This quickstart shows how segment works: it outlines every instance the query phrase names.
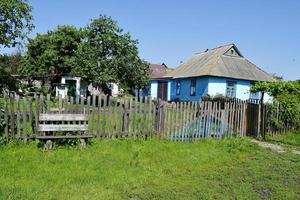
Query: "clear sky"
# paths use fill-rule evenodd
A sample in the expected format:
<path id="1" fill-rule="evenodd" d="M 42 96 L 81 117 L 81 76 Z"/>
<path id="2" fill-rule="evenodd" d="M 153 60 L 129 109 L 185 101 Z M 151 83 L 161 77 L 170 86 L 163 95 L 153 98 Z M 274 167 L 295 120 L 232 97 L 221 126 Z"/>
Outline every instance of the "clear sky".
<path id="1" fill-rule="evenodd" d="M 170 67 L 177 67 L 181 61 L 185 61 L 195 53 L 226 44 L 235 43 L 245 57 L 266 71 L 283 77 L 287 80 L 300 79 L 300 0 L 219 0 L 122 0 L 30 0 L 33 10 L 35 29 L 30 36 L 34 37 L 36 33 L 44 33 L 48 30 L 53 29 L 58 25 L 70 24 L 79 27 L 85 26 L 91 18 L 96 18 L 101 14 L 110 15 L 126 32 L 130 32 L 133 37 L 139 40 L 140 56 L 151 63 L 165 63 Z"/>

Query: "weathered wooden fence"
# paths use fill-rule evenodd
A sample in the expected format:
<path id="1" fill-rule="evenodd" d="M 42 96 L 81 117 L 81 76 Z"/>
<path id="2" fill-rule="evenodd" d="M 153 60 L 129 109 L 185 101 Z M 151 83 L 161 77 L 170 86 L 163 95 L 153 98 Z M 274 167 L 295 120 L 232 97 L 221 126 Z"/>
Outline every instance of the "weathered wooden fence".
<path id="1" fill-rule="evenodd" d="M 273 134 L 286 131 L 292 128 L 288 124 L 284 124 L 281 129 L 275 128 L 271 120 L 276 115 L 280 119 L 280 105 L 277 112 L 271 111 L 265 104 L 262 116 L 259 101 L 242 101 L 234 99 L 228 100 L 204 100 L 200 102 L 174 102 L 170 103 L 159 100 L 154 100 L 150 97 L 138 97 L 126 99 L 120 99 L 101 95 L 84 98 L 79 96 L 75 97 L 57 98 L 49 95 L 45 96 L 41 95 L 27 96 L 21 97 L 12 93 L 10 94 L 4 94 L 3 103 L 3 108 L 1 108 L 0 116 L 4 129 L 4 135 L 6 139 L 17 138 L 33 138 L 39 135 L 37 129 L 39 122 L 39 113 L 87 113 L 89 116 L 89 133 L 98 138 L 125 137 L 150 137 L 154 135 L 162 136 L 174 141 L 193 141 L 208 137 L 217 139 L 235 136 L 256 136 L 263 132 L 269 132 Z"/>

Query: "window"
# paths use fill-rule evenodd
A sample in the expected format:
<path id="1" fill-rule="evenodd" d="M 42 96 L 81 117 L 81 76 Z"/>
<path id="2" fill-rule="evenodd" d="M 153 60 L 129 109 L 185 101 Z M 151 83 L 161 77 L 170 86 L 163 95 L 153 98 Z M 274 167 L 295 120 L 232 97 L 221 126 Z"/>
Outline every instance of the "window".
<path id="1" fill-rule="evenodd" d="M 196 80 L 191 80 L 190 94 L 190 96 L 195 96 L 196 92 Z"/>
<path id="2" fill-rule="evenodd" d="M 179 80 L 177 80 L 176 85 L 176 95 L 180 95 L 181 83 L 181 81 Z"/>
<path id="3" fill-rule="evenodd" d="M 234 81 L 227 81 L 226 94 L 227 97 L 234 98 L 236 97 L 236 89 L 235 85 L 236 87 L 236 82 Z"/>

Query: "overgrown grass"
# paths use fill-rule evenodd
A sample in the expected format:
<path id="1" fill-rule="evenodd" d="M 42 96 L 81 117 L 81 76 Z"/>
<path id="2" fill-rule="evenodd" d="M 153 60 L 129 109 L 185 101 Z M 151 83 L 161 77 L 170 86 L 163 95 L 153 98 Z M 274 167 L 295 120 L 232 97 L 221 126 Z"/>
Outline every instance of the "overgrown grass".
<path id="1" fill-rule="evenodd" d="M 267 141 L 274 143 L 282 144 L 288 146 L 300 148 L 300 132 L 291 132 L 289 133 L 281 134 L 276 136 L 270 137 L 267 138 Z"/>
<path id="2" fill-rule="evenodd" d="M 143 199 L 286 199 L 300 199 L 300 157 L 291 153 L 281 154 L 260 148 L 246 139 L 228 139 L 220 141 L 207 140 L 193 143 L 178 143 L 155 139 L 147 141 L 130 139 L 128 140 L 94 141 L 87 148 L 82 150 L 74 148 L 61 147 L 49 152 L 45 152 L 37 148 L 37 144 L 23 145 L 10 144 L 0 148 L 0 199 Z"/>

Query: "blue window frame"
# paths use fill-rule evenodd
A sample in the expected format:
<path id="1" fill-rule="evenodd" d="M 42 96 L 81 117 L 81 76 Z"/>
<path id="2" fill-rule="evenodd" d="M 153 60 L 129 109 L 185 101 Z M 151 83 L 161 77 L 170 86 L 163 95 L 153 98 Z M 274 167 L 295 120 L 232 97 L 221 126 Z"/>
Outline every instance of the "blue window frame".
<path id="1" fill-rule="evenodd" d="M 194 79 L 192 80 L 191 81 L 190 94 L 190 96 L 195 96 L 196 94 L 196 80 Z"/>
<path id="2" fill-rule="evenodd" d="M 181 86 L 181 82 L 182 81 L 178 80 L 176 82 L 176 95 L 180 95 Z"/>
<path id="3" fill-rule="evenodd" d="M 237 97 L 236 96 L 236 82 L 234 81 L 227 81 L 226 92 L 226 97 L 233 98 Z"/>

